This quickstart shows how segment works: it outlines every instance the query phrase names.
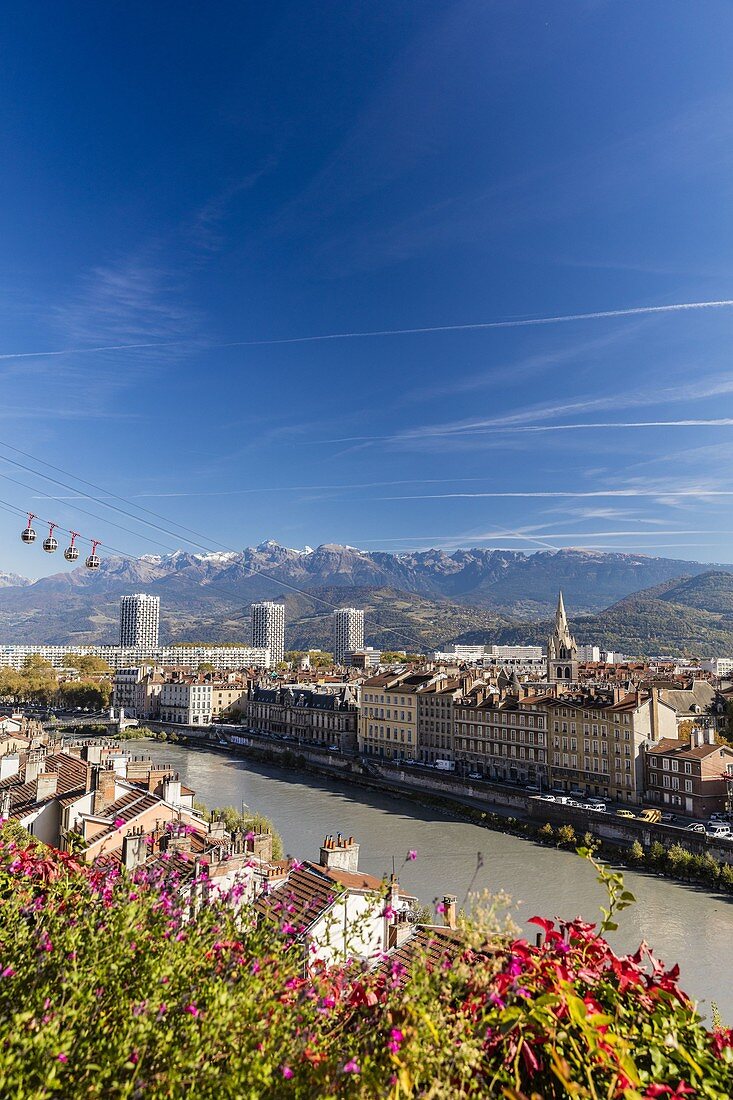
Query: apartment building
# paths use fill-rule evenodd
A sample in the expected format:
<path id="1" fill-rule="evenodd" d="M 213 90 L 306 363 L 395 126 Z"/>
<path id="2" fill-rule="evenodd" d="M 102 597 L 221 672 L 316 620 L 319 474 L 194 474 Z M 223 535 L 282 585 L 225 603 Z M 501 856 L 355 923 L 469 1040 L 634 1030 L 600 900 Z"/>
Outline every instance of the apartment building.
<path id="1" fill-rule="evenodd" d="M 230 671 L 256 667 L 269 669 L 271 662 L 270 649 L 239 646 L 215 645 L 180 645 L 164 646 L 149 650 L 141 646 L 125 647 L 110 645 L 16 645 L 0 645 L 0 665 L 20 670 L 29 656 L 38 656 L 57 668 L 65 667 L 70 656 L 90 655 L 102 658 L 114 670 L 152 663 L 161 666 L 182 666 L 195 670 L 202 664 L 211 663 L 217 670 Z"/>
<path id="2" fill-rule="evenodd" d="M 216 682 L 207 677 L 186 677 L 179 675 L 161 685 L 159 712 L 161 721 L 174 724 L 208 726 L 216 719 L 234 715 L 239 716 L 246 708 L 246 686 L 242 683 Z"/>
<path id="3" fill-rule="evenodd" d="M 401 673 L 377 675 L 366 680 L 362 685 L 362 702 L 359 726 L 359 749 L 362 753 L 389 759 L 417 759 L 418 743 L 418 695 L 434 678 L 434 673 L 411 673 L 406 671 Z"/>
<path id="4" fill-rule="evenodd" d="M 416 758 L 425 763 L 433 763 L 439 759 L 454 761 L 454 714 L 457 701 L 463 699 L 475 681 L 475 677 L 468 675 L 460 677 L 438 676 L 417 692 L 417 749 Z"/>
<path id="5" fill-rule="evenodd" d="M 276 667 L 283 662 L 285 647 L 285 608 L 283 604 L 268 601 L 252 604 L 251 613 L 251 639 L 253 648 L 267 648 L 270 652 L 271 664 Z"/>
<path id="6" fill-rule="evenodd" d="M 567 791 L 575 790 L 616 800 L 641 804 L 644 790 L 643 748 L 665 738 L 676 737 L 677 719 L 674 707 L 662 701 L 656 691 L 651 694 L 624 691 L 618 688 L 546 698 L 543 705 L 547 716 L 551 786 Z"/>
<path id="7" fill-rule="evenodd" d="M 162 670 L 149 666 L 140 666 L 117 670 L 114 676 L 112 706 L 118 710 L 123 710 L 126 716 L 141 719 L 154 719 L 158 716 L 160 707 L 160 696 L 165 678 Z"/>
<path id="8" fill-rule="evenodd" d="M 515 673 L 511 679 L 502 676 L 495 690 L 481 684 L 475 685 L 454 705 L 454 751 L 459 770 L 469 774 L 475 773 L 489 779 L 535 784 L 543 788 L 548 782 L 547 747 L 547 716 L 544 706 L 544 698 L 529 694 L 520 685 Z"/>
<path id="9" fill-rule="evenodd" d="M 245 719 L 252 728 L 274 734 L 295 738 L 301 743 L 318 745 L 329 748 L 337 747 L 343 752 L 354 752 L 357 745 L 359 710 L 359 686 L 346 684 L 315 688 L 295 684 L 272 687 L 253 683 L 249 688 L 245 710 Z"/>
<path id="10" fill-rule="evenodd" d="M 333 612 L 334 650 L 334 660 L 336 665 L 342 665 L 346 663 L 347 654 L 364 650 L 364 610 L 352 608 L 342 608 Z"/>
<path id="11" fill-rule="evenodd" d="M 120 602 L 120 647 L 139 647 L 145 650 L 153 650 L 158 647 L 159 637 L 160 597 L 137 592 L 136 594 L 122 596 Z"/>
<path id="12" fill-rule="evenodd" d="M 644 758 L 646 797 L 649 802 L 668 807 L 673 813 L 681 813 L 705 820 L 714 812 L 730 810 L 729 798 L 733 790 L 733 749 L 716 743 L 713 728 L 694 729 L 689 740 L 663 739 L 646 750 Z"/>

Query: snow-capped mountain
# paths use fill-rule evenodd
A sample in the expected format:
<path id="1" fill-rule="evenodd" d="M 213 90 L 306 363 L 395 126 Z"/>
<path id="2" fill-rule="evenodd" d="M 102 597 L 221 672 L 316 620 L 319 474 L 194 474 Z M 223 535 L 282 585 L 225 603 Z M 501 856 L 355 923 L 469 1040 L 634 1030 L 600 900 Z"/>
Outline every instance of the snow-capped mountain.
<path id="1" fill-rule="evenodd" d="M 117 630 L 119 596 L 140 590 L 160 595 L 165 637 L 246 638 L 249 603 L 262 598 L 287 598 L 289 618 L 322 615 L 324 609 L 306 595 L 327 592 L 329 601 L 343 605 L 359 599 L 362 607 L 372 594 L 387 591 L 398 595 L 404 610 L 407 596 L 454 609 L 453 621 L 460 631 L 462 615 L 469 630 L 472 608 L 504 621 L 540 620 L 552 612 L 561 587 L 571 616 L 598 611 L 635 592 L 681 577 L 701 574 L 712 568 L 704 564 L 638 555 L 569 550 L 528 554 L 501 550 L 467 549 L 450 553 L 437 549 L 399 554 L 372 552 L 337 544 L 291 549 L 271 540 L 241 551 L 175 552 L 165 556 L 145 555 L 138 559 L 104 558 L 98 573 L 78 567 L 33 582 L 7 574 L 11 583 L 0 581 L 0 641 L 115 641 Z M 733 566 L 718 566 L 723 571 L 733 572 Z"/>

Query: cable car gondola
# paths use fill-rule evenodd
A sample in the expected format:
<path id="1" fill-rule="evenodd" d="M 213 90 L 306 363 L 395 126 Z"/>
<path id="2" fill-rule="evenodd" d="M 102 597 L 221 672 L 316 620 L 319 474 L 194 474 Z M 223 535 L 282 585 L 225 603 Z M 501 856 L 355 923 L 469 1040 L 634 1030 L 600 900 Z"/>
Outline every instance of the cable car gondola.
<path id="1" fill-rule="evenodd" d="M 64 558 L 70 562 L 76 562 L 79 557 L 79 550 L 75 543 L 75 538 L 79 537 L 78 532 L 70 531 L 71 539 L 70 545 L 64 550 Z"/>
<path id="2" fill-rule="evenodd" d="M 100 565 L 100 560 L 96 553 L 97 547 L 101 544 L 99 540 L 92 540 L 92 553 L 86 558 L 85 565 L 87 569 L 99 569 Z"/>
<path id="3" fill-rule="evenodd" d="M 35 531 L 32 527 L 32 522 L 35 517 L 35 514 L 29 513 L 27 527 L 21 531 L 21 538 L 24 543 L 31 544 L 35 542 L 37 536 Z"/>
<path id="4" fill-rule="evenodd" d="M 53 523 L 50 523 L 49 528 L 49 536 L 43 541 L 42 546 L 43 550 L 48 553 L 54 553 L 58 547 L 57 539 L 54 537 L 53 532 L 57 524 Z"/>

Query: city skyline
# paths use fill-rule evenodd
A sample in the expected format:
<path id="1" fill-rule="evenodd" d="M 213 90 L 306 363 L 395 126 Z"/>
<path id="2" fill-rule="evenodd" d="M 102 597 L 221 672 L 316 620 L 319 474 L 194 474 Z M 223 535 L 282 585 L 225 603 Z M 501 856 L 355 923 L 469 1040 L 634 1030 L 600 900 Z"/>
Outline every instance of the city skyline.
<path id="1" fill-rule="evenodd" d="M 270 11 L 232 5 L 171 20 L 166 9 L 133 4 L 126 15 L 48 8 L 42 21 L 23 8 L 10 10 L 4 34 L 15 65 L 0 75 L 9 120 L 2 210 L 4 419 L 23 425 L 23 435 L 0 430 L 0 500 L 102 541 L 102 556 L 117 548 L 136 556 L 182 547 L 239 548 L 271 537 L 290 547 L 336 541 L 375 550 L 482 545 L 531 549 L 578 546 L 725 562 L 733 521 L 725 461 L 733 445 L 732 381 L 726 355 L 733 325 L 729 207 L 731 74 L 726 44 L 733 27 L 731 7 L 712 1 L 708 19 L 685 7 L 671 21 L 661 0 L 624 10 L 578 2 L 544 11 L 527 2 L 502 10 L 471 0 L 448 4 L 429 1 L 378 15 L 350 1 L 313 14 L 294 2 Z M 30 555 L 17 539 L 23 518 L 3 510 L 0 537 L 3 568 L 37 576 L 68 569 L 60 555 Z M 165 64 L 152 44 L 166 40 Z"/>

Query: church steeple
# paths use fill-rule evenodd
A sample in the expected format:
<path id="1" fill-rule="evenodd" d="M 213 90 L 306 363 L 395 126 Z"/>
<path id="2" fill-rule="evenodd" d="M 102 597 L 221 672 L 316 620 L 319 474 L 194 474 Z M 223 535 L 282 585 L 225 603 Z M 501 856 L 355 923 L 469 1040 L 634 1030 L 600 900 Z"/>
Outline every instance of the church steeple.
<path id="1" fill-rule="evenodd" d="M 555 630 L 548 640 L 547 655 L 547 669 L 549 681 L 571 683 L 577 681 L 578 671 L 578 659 L 577 644 L 570 631 L 564 604 L 562 591 L 560 590 L 555 618 Z"/>

